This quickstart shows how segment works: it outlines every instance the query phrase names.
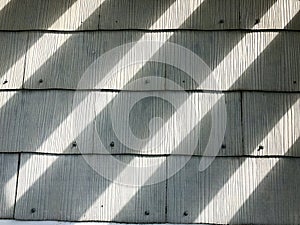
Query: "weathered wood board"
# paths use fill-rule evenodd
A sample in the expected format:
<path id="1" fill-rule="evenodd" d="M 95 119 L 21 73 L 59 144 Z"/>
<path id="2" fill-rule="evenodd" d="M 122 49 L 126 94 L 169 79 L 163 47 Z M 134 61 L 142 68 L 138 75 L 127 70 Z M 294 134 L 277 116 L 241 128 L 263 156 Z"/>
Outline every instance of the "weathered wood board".
<path id="1" fill-rule="evenodd" d="M 299 30 L 300 26 L 299 17 L 300 5 L 299 1 L 295 0 L 263 0 L 265 1 L 257 0 L 240 0 L 240 10 L 241 20 L 240 28 L 245 29 L 284 29 Z"/>
<path id="2" fill-rule="evenodd" d="M 143 0 L 136 0 L 132 1 L 126 0 L 115 1 L 111 0 L 91 0 L 87 2 L 82 0 L 75 1 L 59 0 L 54 1 L 22 0 L 21 2 L 16 0 L 3 0 L 0 5 L 1 9 L 0 16 L 0 30 L 7 30 L 89 30 L 104 29 L 108 30 L 127 29 L 147 29 L 151 30 L 172 29 L 196 29 L 200 30 L 225 29 L 238 29 L 242 28 L 253 29 L 299 29 L 299 22 L 291 20 L 299 8 L 299 4 L 297 0 L 268 0 L 262 1 L 258 0 L 250 1 L 244 0 L 240 1 L 234 0 L 228 0 L 224 1 L 216 0 L 195 0 L 187 2 L 183 0 L 176 1 L 170 0 L 160 2 Z M 18 17 L 14 17 L 17 13 Z M 256 21 L 261 18 L 259 22 Z"/>
<path id="3" fill-rule="evenodd" d="M 2 8 L 0 16 L 1 18 L 0 29 L 5 30 L 27 30 L 31 29 L 46 30 L 85 30 L 106 29 L 175 29 L 179 28 L 188 29 L 221 29 L 238 28 L 239 22 L 238 12 L 239 7 L 238 2 L 234 0 L 221 1 L 217 0 L 210 1 L 196 0 L 187 2 L 183 0 L 178 1 L 170 0 L 160 2 L 143 0 L 136 0 L 132 1 L 124 0 L 119 1 L 105 0 L 92 0 L 87 2 L 82 0 L 42 1 L 36 1 L 24 0 L 20 1 L 12 0 L 10 2 L 5 1 L 0 5 Z M 14 17 L 17 12 L 18 17 Z"/>
<path id="4" fill-rule="evenodd" d="M 300 52 L 299 34 L 296 32 L 233 32 L 178 32 L 169 39 L 173 42 L 183 46 L 198 55 L 210 69 L 211 73 L 207 72 L 204 67 L 200 67 L 189 57 L 182 57 L 181 63 L 184 65 L 192 65 L 191 73 L 196 75 L 190 76 L 186 73 L 174 67 L 167 66 L 166 77 L 171 80 L 187 89 L 232 90 L 254 90 L 277 91 L 296 91 L 300 90 L 300 83 L 298 73 L 299 69 L 298 56 Z M 172 84 L 166 89 L 173 89 Z M 174 51 L 178 56 L 180 52 Z"/>
<path id="5" fill-rule="evenodd" d="M 0 55 L 0 89 L 16 89 L 22 87 L 24 72 L 24 66 L 27 40 L 28 38 L 27 33 L 23 32 L 22 33 L 4 32 L 0 32 L 0 50 L 1 48 Z"/>
<path id="6" fill-rule="evenodd" d="M 97 29 L 99 20 L 99 7 L 101 4 L 102 0 L 93 0 L 89 1 L 79 0 L 56 0 L 52 1 L 26 0 L 11 0 L 9 1 L 1 1 L 0 22 L 0 29 L 3 30 L 84 30 Z"/>
<path id="7" fill-rule="evenodd" d="M 30 47 L 27 53 L 28 64 L 26 67 L 24 85 L 27 88 L 36 88 L 40 89 L 51 88 L 82 89 L 146 89 L 147 85 L 143 83 L 143 86 L 131 84 L 135 80 L 149 76 L 160 77 L 164 77 L 164 73 L 165 69 L 163 64 L 148 62 L 147 58 L 132 65 L 126 64 L 132 62 L 134 54 L 130 51 L 132 46 L 129 43 L 141 40 L 145 41 L 156 40 L 167 40 L 167 34 L 161 33 L 146 35 L 142 32 L 90 32 L 86 33 L 67 34 L 35 33 L 30 34 Z M 151 85 L 152 89 L 163 89 L 164 85 L 162 82 L 159 86 Z M 129 44 L 122 47 L 123 44 Z M 138 47 L 134 48 L 139 51 Z"/>
<path id="8" fill-rule="evenodd" d="M 300 132 L 299 110 L 300 110 L 300 94 L 284 93 L 253 93 L 247 92 L 243 94 L 243 115 L 245 150 L 245 155 L 257 155 L 261 156 L 266 155 L 277 155 L 300 156 L 299 144 Z"/>
<path id="9" fill-rule="evenodd" d="M 159 29 L 157 30 L 166 29 L 225 29 L 238 28 L 239 24 L 239 16 L 238 12 L 239 6 L 238 1 L 232 0 L 223 1 L 215 0 L 194 0 L 190 1 L 178 0 L 180 1 L 170 0 L 159 2 L 154 1 L 150 2 L 146 0 L 136 0 L 132 1 L 124 0 L 119 1 L 108 1 L 103 4 L 107 10 L 106 12 L 101 10 L 99 26 L 100 29 Z"/>
<path id="10" fill-rule="evenodd" d="M 218 94 L 202 93 L 170 92 L 123 92 L 119 93 L 113 92 L 80 92 L 56 90 L 50 91 L 34 91 L 4 92 L 0 93 L 1 106 L 0 113 L 0 125 L 2 134 L 0 138 L 0 151 L 5 152 L 20 152 L 18 151 L 53 153 L 76 153 L 113 154 L 123 153 L 142 154 L 204 154 L 210 135 L 214 139 L 216 133 L 221 132 L 219 147 L 223 146 L 218 155 L 231 156 L 242 155 L 241 98 L 239 93 Z M 222 126 L 223 122 L 226 130 L 223 141 Z M 162 123 L 151 119 L 158 117 L 163 119 Z M 134 140 L 133 144 L 127 140 Z M 128 105 L 133 105 L 129 110 Z M 138 138 L 137 142 L 132 137 Z M 221 97 L 226 98 L 221 101 Z M 104 146 L 99 146 L 100 142 Z"/>
<path id="11" fill-rule="evenodd" d="M 300 68 L 298 61 L 300 50 L 300 44 L 298 40 L 300 36 L 299 32 L 257 32 L 251 33 L 235 31 L 231 32 L 215 32 L 172 32 L 156 33 L 134 32 L 100 32 L 72 34 L 48 34 L 34 33 L 30 34 L 30 47 L 28 51 L 25 72 L 24 87 L 38 89 L 53 88 L 80 89 L 98 89 L 155 90 L 174 89 L 172 82 L 184 89 L 233 90 L 300 91 L 300 82 L 298 74 Z M 156 40 L 164 43 L 168 41 L 186 47 L 185 51 L 179 50 L 178 46 L 164 44 L 158 49 Z M 167 57 L 174 65 L 168 65 L 158 62 L 148 62 L 152 60 L 162 60 Z M 141 47 L 145 44 L 150 53 L 142 55 Z M 134 45 L 119 46 L 140 40 L 138 47 Z M 142 61 L 136 63 L 137 55 L 141 55 Z M 156 82 L 160 78 L 167 78 L 167 81 Z M 149 78 L 149 82 L 140 82 L 147 77 Z M 190 68 L 189 71 L 181 71 L 185 68 Z M 199 68 L 199 59 L 202 63 Z M 146 42 L 150 40 L 154 41 L 152 43 Z M 193 57 L 189 54 L 196 53 Z"/>
<path id="12" fill-rule="evenodd" d="M 9 220 L 0 220 L 0 225 L 117 225 L 120 223 L 110 222 L 71 222 L 53 221 L 27 221 Z M 126 223 L 129 225 L 134 225 L 137 223 Z M 148 223 L 146 224 L 157 225 L 157 223 L 156 223 Z M 169 224 L 172 225 L 176 225 L 174 224 Z"/>
<path id="13" fill-rule="evenodd" d="M 0 154 L 0 218 L 13 218 L 16 188 L 17 184 L 17 179 L 18 159 L 18 155 L 16 154 Z"/>
<path id="14" fill-rule="evenodd" d="M 58 220 L 85 221 L 89 220 L 96 221 L 142 222 L 165 221 L 166 189 L 165 182 L 148 186 L 141 187 L 135 186 L 128 186 L 116 182 L 121 181 L 119 173 L 113 182 L 104 178 L 94 171 L 86 162 L 82 156 L 54 156 L 44 155 L 22 154 L 21 161 L 21 166 L 19 177 L 18 193 L 16 207 L 16 213 L 15 218 L 25 220 Z M 147 158 L 142 158 L 127 156 L 120 156 L 118 159 L 128 163 L 134 159 L 136 164 L 131 166 L 145 166 L 153 164 L 153 162 L 161 162 L 163 166 L 161 176 L 165 176 L 165 157 Z M 107 156 L 92 155 L 92 157 L 100 162 L 106 159 Z M 143 175 L 138 172 L 130 175 L 138 178 Z M 150 171 L 154 173 L 157 171 Z"/>
<path id="15" fill-rule="evenodd" d="M 300 220 L 299 215 L 300 195 L 297 191 L 300 181 L 299 176 L 294 172 L 300 169 L 299 158 L 292 158 L 224 158 L 220 157 L 216 158 L 208 169 L 203 172 L 199 172 L 199 166 L 200 158 L 194 156 L 183 169 L 168 181 L 167 203 L 168 207 L 167 220 L 168 223 L 198 223 L 221 224 L 297 224 Z M 182 157 L 177 157 L 177 163 L 180 164 L 184 158 Z"/>

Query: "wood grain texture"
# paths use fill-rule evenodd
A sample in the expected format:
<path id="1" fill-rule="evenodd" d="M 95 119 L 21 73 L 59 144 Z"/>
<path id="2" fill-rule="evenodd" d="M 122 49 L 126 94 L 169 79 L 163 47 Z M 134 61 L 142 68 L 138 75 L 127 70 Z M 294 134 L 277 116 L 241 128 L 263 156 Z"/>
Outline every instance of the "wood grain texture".
<path id="1" fill-rule="evenodd" d="M 194 29 L 201 30 L 224 29 L 238 29 L 242 28 L 253 29 L 290 29 L 299 30 L 299 24 L 298 20 L 291 21 L 300 6 L 297 0 L 281 0 L 277 1 L 273 0 L 259 1 L 260 0 L 246 1 L 228 0 L 224 1 L 216 0 L 194 0 L 187 2 L 183 0 L 168 0 L 160 2 L 143 0 L 136 0 L 132 1 L 126 0 L 115 1 L 111 0 L 92 0 L 87 2 L 83 0 L 43 1 L 33 0 L 12 1 L 1 1 L 0 26 L 0 30 L 61 30 L 65 31 L 106 29 L 107 30 L 130 29 L 147 29 L 151 30 L 172 29 Z M 17 19 L 14 14 L 18 14 Z"/>
<path id="2" fill-rule="evenodd" d="M 146 33 L 140 32 L 90 32 L 86 33 L 66 34 L 32 33 L 29 40 L 31 48 L 28 51 L 28 57 L 25 75 L 25 82 L 24 86 L 27 88 L 36 88 L 40 89 L 51 88 L 80 89 L 135 89 L 147 89 L 147 83 L 141 86 L 132 84 L 135 80 L 149 76 L 160 77 L 164 77 L 164 73 L 165 69 L 163 64 L 149 62 L 145 59 L 132 65 L 127 65 L 128 61 L 133 60 L 134 53 L 130 52 L 132 46 L 119 46 L 140 40 L 144 41 L 157 40 L 167 40 L 167 34 L 162 33 L 143 35 Z M 155 89 L 163 89 L 165 83 L 158 83 L 157 87 L 153 85 L 150 86 Z M 110 51 L 117 48 L 114 52 Z M 131 85 L 127 86 L 130 81 Z"/>
<path id="3" fill-rule="evenodd" d="M 187 89 L 232 90 L 256 90 L 279 91 L 295 91 L 300 89 L 300 83 L 298 74 L 299 66 L 296 62 L 297 55 L 299 55 L 300 46 L 296 39 L 299 39 L 297 32 L 265 32 L 261 33 L 231 32 L 226 33 L 222 32 L 204 32 L 198 33 L 190 32 L 178 32 L 170 38 L 170 40 L 187 48 L 199 56 L 210 69 L 211 73 L 198 69 L 198 64 L 193 64 L 191 71 L 196 74 L 191 77 L 176 68 L 168 66 L 166 72 L 167 78 Z M 184 56 L 181 63 L 190 65 L 192 60 Z M 173 86 L 167 86 L 167 89 L 173 89 Z"/>
<path id="4" fill-rule="evenodd" d="M 15 197 L 17 182 L 17 175 L 18 159 L 18 155 L 16 154 L 0 154 L 0 218 L 13 218 L 13 213 L 15 201 Z"/>
<path id="5" fill-rule="evenodd" d="M 300 155 L 299 147 L 300 127 L 299 119 L 300 99 L 300 94 L 266 93 L 246 93 L 243 96 L 243 119 L 245 139 L 245 154 L 250 155 L 275 155 L 298 156 Z"/>
<path id="6" fill-rule="evenodd" d="M 0 15 L 1 17 L 0 29 L 5 30 L 26 30 L 30 29 L 57 30 L 85 30 L 106 29 L 172 29 L 182 28 L 185 29 L 221 29 L 238 28 L 239 22 L 238 13 L 239 6 L 237 1 L 231 0 L 223 1 L 215 0 L 211 1 L 195 0 L 187 2 L 183 0 L 178 1 L 170 0 L 160 2 L 143 0 L 136 0 L 132 1 L 124 0 L 119 1 L 107 0 L 92 0 L 87 2 L 82 0 L 45 1 L 35 1 L 24 0 L 20 1 L 12 0 L 6 4 L 5 3 Z M 15 13 L 19 14 L 18 18 L 14 18 Z"/>
<path id="7" fill-rule="evenodd" d="M 49 147 L 47 151 L 55 153 L 58 147 L 60 152 L 64 151 L 68 152 L 69 151 L 75 153 L 79 151 L 75 148 L 71 148 L 73 142 L 67 137 L 71 136 L 66 132 L 71 128 L 68 124 L 63 127 L 65 138 L 58 137 L 55 139 L 47 139 L 55 129 L 57 133 L 62 133 L 60 124 L 61 125 L 71 111 L 72 107 L 72 96 L 66 92 L 61 92 L 57 93 L 52 91 L 42 93 L 40 92 L 21 92 L 1 92 L 1 111 L 0 115 L 1 121 L 1 144 L 0 144 L 2 153 L 3 152 L 38 151 L 44 141 L 48 140 L 50 145 L 46 145 Z M 66 150 L 61 148 L 66 144 Z"/>
<path id="8" fill-rule="evenodd" d="M 0 50 L 1 48 L 0 55 L 0 89 L 17 89 L 22 87 L 24 72 L 24 67 L 27 39 L 27 33 L 20 33 L 4 32 L 0 32 Z"/>
<path id="9" fill-rule="evenodd" d="M 137 187 L 118 184 L 118 177 L 112 182 L 102 177 L 94 171 L 91 168 L 81 156 L 52 156 L 24 154 L 21 160 L 21 167 L 19 178 L 18 195 L 16 209 L 16 219 L 43 220 L 58 220 L 85 221 L 90 220 L 128 222 L 138 222 L 165 221 L 165 215 L 164 210 L 165 204 L 165 197 L 166 193 L 165 182 L 149 186 L 145 186 L 141 188 Z M 164 160 L 164 157 L 158 158 L 136 158 L 129 156 L 120 156 L 118 159 L 128 163 L 133 159 L 141 165 L 145 166 L 152 163 Z M 100 160 L 106 160 L 104 156 L 97 156 L 93 155 L 94 159 Z M 36 209 L 35 213 L 31 213 L 32 208 Z M 145 215 L 145 211 L 149 211 L 149 215 Z M 138 174 L 130 174 L 134 177 Z"/>
<path id="10" fill-rule="evenodd" d="M 0 225 L 39 225 L 76 225 L 79 223 L 75 222 L 70 222 L 52 221 L 27 221 L 9 220 L 0 220 Z M 110 222 L 80 222 L 80 225 L 118 225 L 118 223 Z M 147 223 L 153 225 L 157 225 L 157 223 Z M 136 223 L 128 223 L 128 225 L 133 225 Z M 172 224 L 170 225 L 174 225 L 176 224 Z"/>
<path id="11" fill-rule="evenodd" d="M 221 94 L 174 92 L 122 92 L 118 94 L 114 92 L 81 92 L 53 90 L 46 91 L 4 92 L 0 94 L 3 106 L 0 112 L 0 125 L 1 129 L 0 148 L 1 152 L 20 152 L 18 151 L 53 153 L 76 153 L 113 154 L 123 153 L 142 154 L 190 154 L 203 155 L 211 134 L 220 130 L 219 121 L 213 121 L 227 118 L 225 138 L 221 143 L 225 145 L 219 153 L 221 155 L 242 155 L 241 101 L 239 93 L 225 94 L 225 115 L 219 106 L 214 106 L 214 102 L 220 99 Z M 131 132 L 134 137 L 139 139 L 131 144 L 125 141 L 131 140 Z M 163 124 L 158 120 L 152 120 L 156 117 L 162 118 Z M 128 105 L 133 105 L 127 114 Z M 103 145 L 99 146 L 100 141 Z M 218 115 L 217 119 L 214 115 Z"/>
<path id="12" fill-rule="evenodd" d="M 30 41 L 25 72 L 25 87 L 37 89 L 53 88 L 80 89 L 96 89 L 157 90 L 174 89 L 172 82 L 184 89 L 190 90 L 197 89 L 220 90 L 256 90 L 279 91 L 300 91 L 300 81 L 297 72 L 299 68 L 297 61 L 300 51 L 299 32 L 256 32 L 252 33 L 233 31 L 235 32 L 171 32 L 161 33 L 123 32 L 101 32 L 72 34 L 48 34 L 34 33 L 30 35 Z M 140 48 L 128 45 L 119 47 L 114 56 L 103 60 L 98 58 L 108 56 L 108 52 L 118 46 L 139 40 L 144 41 L 152 40 L 161 41 L 170 41 L 192 51 L 203 60 L 201 65 L 205 63 L 207 65 L 200 68 L 193 58 L 187 56 L 177 49 L 170 49 L 170 46 L 163 45 L 158 51 L 153 50 L 154 59 L 146 55 L 142 62 L 127 67 L 129 61 L 133 61 Z M 177 62 L 173 66 L 150 61 L 164 56 L 166 54 Z M 191 76 L 183 72 L 181 68 L 189 68 L 192 63 Z M 168 83 L 156 82 L 154 78 L 167 78 Z M 149 49 L 154 49 L 156 41 L 149 45 Z M 140 79 L 149 79 L 149 83 L 140 81 Z M 181 66 L 180 70 L 175 67 Z M 207 72 L 210 68 L 211 73 Z"/>
<path id="13" fill-rule="evenodd" d="M 239 22 L 239 16 L 238 12 L 239 6 L 239 2 L 234 0 L 221 1 L 217 0 L 193 0 L 187 2 L 183 0 L 176 1 L 174 0 L 169 0 L 161 2 L 142 0 L 136 0 L 132 1 L 124 0 L 119 1 L 108 1 L 105 5 L 107 12 L 100 13 L 100 18 L 99 29 L 148 29 L 152 30 L 159 29 L 209 29 L 225 29 L 238 28 Z"/>
<path id="14" fill-rule="evenodd" d="M 46 0 L 47 1 L 31 0 L 10 0 L 3 8 L 0 13 L 0 29 L 3 30 L 84 30 L 97 29 L 99 20 L 99 7 L 102 0 L 83 1 L 85 0 L 62 0 L 64 1 L 56 0 L 52 1 Z"/>
<path id="15" fill-rule="evenodd" d="M 256 0 L 249 1 L 245 0 L 240 1 L 240 7 L 241 23 L 240 28 L 247 29 L 286 29 L 299 30 L 300 28 L 299 17 L 300 5 L 299 1 L 295 0 L 268 0 L 264 1 Z"/>
<path id="16" fill-rule="evenodd" d="M 295 177 L 295 171 L 299 170 L 299 159 L 277 158 L 216 158 L 209 168 L 203 172 L 199 172 L 199 166 L 200 158 L 194 156 L 183 169 L 168 181 L 168 207 L 167 222 L 186 223 L 234 224 L 292 224 L 299 223 L 299 202 L 300 196 L 296 191 L 300 181 L 298 177 Z M 184 157 L 177 157 L 177 163 L 181 163 Z"/>

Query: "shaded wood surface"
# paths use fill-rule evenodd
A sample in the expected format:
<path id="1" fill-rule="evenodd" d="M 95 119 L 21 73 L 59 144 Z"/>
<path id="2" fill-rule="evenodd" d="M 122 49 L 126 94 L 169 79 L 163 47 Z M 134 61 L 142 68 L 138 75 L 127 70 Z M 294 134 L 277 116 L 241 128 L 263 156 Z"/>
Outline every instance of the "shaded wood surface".
<path id="1" fill-rule="evenodd" d="M 300 196 L 296 191 L 300 181 L 295 175 L 295 171 L 299 170 L 299 159 L 277 158 L 217 158 L 207 170 L 203 172 L 199 171 L 200 158 L 193 157 L 183 169 L 168 181 L 168 215 L 167 222 L 186 223 L 247 224 L 290 224 L 299 223 L 299 200 Z M 185 158 L 181 157 L 176 158 L 178 164 Z"/>
<path id="2" fill-rule="evenodd" d="M 102 177 L 93 170 L 86 162 L 82 156 L 46 156 L 40 155 L 22 154 L 19 180 L 20 184 L 18 188 L 18 192 L 16 210 L 16 219 L 44 220 L 76 220 L 125 221 L 140 222 L 165 221 L 165 201 L 166 189 L 165 182 L 140 188 L 118 184 L 118 177 L 112 182 Z M 166 160 L 162 157 L 158 158 L 135 158 L 131 156 L 121 156 L 117 159 L 129 162 L 134 159 L 136 163 L 146 166 L 158 160 L 161 161 Z M 97 156 L 93 155 L 94 159 L 101 161 L 106 159 L 107 156 Z M 31 210 L 33 208 L 37 209 L 33 214 Z M 149 211 L 149 215 L 145 215 L 145 211 Z M 137 174 L 132 174 L 132 176 L 137 176 Z"/>
<path id="3" fill-rule="evenodd" d="M 14 214 L 15 195 L 16 191 L 17 181 L 18 159 L 18 155 L 16 154 L 0 154 L 0 218 L 13 218 Z"/>
<path id="4" fill-rule="evenodd" d="M 162 1 L 132 0 L 0 0 L 0 212 L 0 218 L 26 220 L 99 221 L 109 222 L 142 223 L 275 224 L 300 224 L 299 207 L 300 197 L 297 191 L 299 184 L 299 113 L 300 71 L 299 56 L 300 0 L 168 0 Z M 225 139 L 219 143 L 217 156 L 205 171 L 199 171 L 202 162 L 210 162 L 214 154 L 204 153 L 211 134 L 216 138 L 222 131 L 221 123 L 226 121 Z M 126 140 L 131 140 L 130 133 L 141 139 L 151 138 L 151 130 L 159 137 L 154 148 L 142 141 L 137 148 L 126 145 Z M 168 49 L 168 44 L 181 46 L 201 60 L 196 61 L 176 49 Z M 110 155 L 123 162 L 122 166 L 110 167 Z M 129 116 L 125 113 L 132 99 L 144 98 L 132 107 Z M 115 55 L 100 62 L 96 61 L 118 46 Z M 122 180 L 140 182 L 142 186 L 126 186 Z M 109 173 L 112 179 L 107 179 L 97 173 L 97 169 Z M 143 55 L 143 60 L 128 66 L 128 62 L 134 61 L 139 54 Z M 178 65 L 173 65 L 155 62 L 158 57 Z M 161 184 L 145 185 L 158 177 L 162 179 Z M 225 100 L 226 114 L 219 109 Z M 96 164 L 95 170 L 86 161 L 91 160 Z M 128 173 L 130 166 L 138 167 L 134 172 Z M 158 167 L 145 170 L 153 163 L 157 163 Z M 147 50 L 138 44 L 147 41 Z M 217 118 L 212 115 L 216 108 Z M 194 154 L 189 161 L 188 154 Z M 170 98 L 171 103 L 162 98 Z"/>
<path id="5" fill-rule="evenodd" d="M 224 1 L 214 0 L 193 0 L 187 2 L 183 0 L 169 0 L 160 2 L 143 0 L 136 0 L 132 1 L 126 0 L 115 1 L 111 0 L 92 0 L 87 2 L 82 0 L 43 1 L 33 0 L 3 0 L 0 5 L 1 9 L 0 14 L 1 19 L 0 26 L 0 30 L 86 30 L 107 29 L 111 30 L 124 29 L 147 29 L 151 30 L 160 29 L 196 29 L 200 30 L 225 29 L 299 29 L 299 22 L 292 21 L 295 10 L 299 10 L 299 4 L 297 0 L 271 0 L 261 1 L 257 0 L 249 1 L 228 0 Z M 14 17 L 16 13 L 19 17 Z"/>
<path id="6" fill-rule="evenodd" d="M 162 33 L 124 32 L 100 32 L 73 34 L 53 34 L 31 33 L 29 39 L 29 47 L 27 54 L 24 83 L 24 88 L 33 89 L 62 88 L 67 89 L 109 89 L 144 90 L 151 89 L 155 90 L 176 89 L 172 83 L 173 82 L 180 87 L 187 90 L 201 89 L 208 90 L 255 90 L 278 91 L 300 91 L 300 81 L 298 76 L 299 66 L 298 60 L 300 51 L 300 45 L 297 41 L 300 37 L 298 32 L 277 32 L 249 33 L 236 31 L 232 32 L 174 32 Z M 151 53 L 151 57 L 147 56 L 143 63 L 138 63 L 124 68 L 124 63 L 129 60 L 135 60 L 134 56 L 140 52 L 138 47 L 126 45 L 121 45 L 137 41 L 141 42 L 150 40 L 167 41 L 184 47 L 197 55 L 202 60 L 202 64 L 197 69 L 199 62 L 190 69 L 190 75 L 181 69 L 187 67 L 194 62 L 193 58 L 188 57 L 182 52 L 166 44 Z M 175 60 L 173 66 L 151 61 L 163 58 L 165 54 Z M 167 78 L 168 83 L 151 83 L 154 78 Z M 151 49 L 155 49 L 156 41 L 151 44 L 147 41 L 146 45 Z M 154 76 L 149 78 L 149 83 L 136 82 L 149 76 Z M 111 51 L 115 51 L 111 56 Z"/>
<path id="7" fill-rule="evenodd" d="M 36 152 L 66 154 L 92 153 L 97 154 L 118 154 L 122 153 L 141 154 L 190 154 L 203 155 L 211 133 L 222 128 L 215 120 L 212 132 L 212 121 L 215 117 L 210 110 L 214 106 L 214 112 L 222 119 L 223 113 L 227 118 L 227 124 L 225 138 L 222 143 L 224 146 L 218 154 L 230 156 L 243 155 L 242 146 L 241 107 L 241 97 L 239 93 L 230 93 L 225 95 L 225 111 L 215 107 L 212 103 L 224 95 L 219 94 L 197 93 L 190 94 L 181 92 L 156 92 L 155 96 L 153 92 L 124 92 L 119 94 L 112 92 L 89 92 L 57 91 L 44 91 L 6 92 L 0 93 L 0 102 L 4 105 L 1 109 L 0 117 L 1 131 L 1 152 Z M 154 134 L 164 129 L 167 133 L 161 133 L 162 137 L 156 138 L 157 142 L 152 145 L 142 146 L 136 150 L 120 140 L 130 138 L 129 131 L 123 122 L 125 115 L 129 118 L 128 123 L 133 135 L 140 139 L 150 138 L 154 136 L 149 130 L 152 126 Z M 161 117 L 166 125 L 162 126 L 158 123 L 153 127 L 149 121 L 154 117 Z M 128 116 L 120 113 L 126 111 L 127 105 L 132 104 L 132 99 L 139 99 L 138 103 L 134 104 Z M 186 133 L 180 131 L 184 125 L 192 121 L 196 124 L 189 129 Z M 183 107 L 191 107 L 192 112 Z M 113 110 L 118 110 L 116 114 L 111 114 Z M 99 141 L 104 145 L 99 149 Z M 180 109 L 180 113 L 174 113 Z M 110 147 L 113 141 L 114 146 Z"/>

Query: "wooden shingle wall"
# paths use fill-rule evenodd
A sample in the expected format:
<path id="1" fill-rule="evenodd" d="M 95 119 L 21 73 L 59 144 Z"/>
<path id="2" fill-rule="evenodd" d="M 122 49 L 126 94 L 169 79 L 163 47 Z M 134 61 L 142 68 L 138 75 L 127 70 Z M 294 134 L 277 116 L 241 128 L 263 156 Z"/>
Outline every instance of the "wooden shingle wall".
<path id="1" fill-rule="evenodd" d="M 299 166 L 300 106 L 300 0 L 172 0 L 160 1 L 138 0 L 0 0 L 0 199 L 0 219 L 84 221 L 112 221 L 130 223 L 289 224 L 300 224 Z M 154 149 L 138 152 L 122 143 L 115 133 L 110 116 L 121 92 L 125 108 L 130 100 L 153 93 L 167 96 L 183 105 L 190 98 L 198 119 L 192 130 L 186 135 L 180 129 L 174 107 L 165 101 L 147 99 L 136 105 L 130 118 L 131 131 L 140 137 L 149 135 L 148 123 L 153 116 L 162 117 L 170 126 L 163 139 L 168 143 Z M 107 71 L 103 69 L 94 70 L 87 81 L 83 77 L 87 69 L 93 66 L 99 57 L 119 46 L 120 54 L 104 65 L 115 65 L 131 50 L 125 44 L 138 41 L 159 41 L 174 43 L 194 52 L 210 69 L 209 73 L 196 72 L 193 79 L 182 70 L 166 64 L 145 60 L 143 66 L 124 67 L 108 82 L 101 82 L 107 77 Z M 107 159 L 109 153 L 98 150 L 98 137 L 110 153 L 128 163 L 133 161 L 140 165 L 147 165 L 153 161 L 160 162 L 163 181 L 157 184 L 141 187 L 124 185 L 117 182 L 118 176 L 113 180 L 103 178 L 88 165 L 82 152 L 101 163 Z M 212 127 L 222 131 L 221 125 L 213 126 L 212 113 L 207 103 L 224 94 L 227 115 L 223 119 L 227 122 L 223 141 L 220 145 L 217 157 L 205 171 L 199 171 L 199 162 L 213 156 L 203 157 Z M 169 179 L 173 164 L 184 162 L 195 138 L 197 141 L 195 151 L 185 167 Z M 188 57 L 182 57 L 180 62 L 183 67 L 194 69 Z M 191 122 L 189 108 L 183 108 L 185 123 Z M 154 77 L 165 80 L 148 88 Z M 85 114 L 75 114 L 78 106 L 86 109 Z M 168 50 L 164 43 L 158 50 L 157 55 Z M 140 79 L 147 81 L 139 85 L 127 85 Z M 122 130 L 123 114 L 116 120 Z M 148 48 L 157 46 L 153 43 Z"/>

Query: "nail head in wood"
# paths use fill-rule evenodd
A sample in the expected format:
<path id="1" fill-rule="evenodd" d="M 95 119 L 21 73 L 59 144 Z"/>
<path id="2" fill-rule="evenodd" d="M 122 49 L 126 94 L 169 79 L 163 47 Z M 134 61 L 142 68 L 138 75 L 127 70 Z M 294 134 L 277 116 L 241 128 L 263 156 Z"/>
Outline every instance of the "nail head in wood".
<path id="1" fill-rule="evenodd" d="M 110 145 L 110 147 L 114 147 L 114 142 L 111 142 Z"/>
<path id="2" fill-rule="evenodd" d="M 73 148 L 77 147 L 77 143 L 75 142 L 73 142 L 72 145 Z"/>
<path id="3" fill-rule="evenodd" d="M 36 211 L 35 207 L 34 209 L 33 207 L 31 210 L 31 213 L 35 213 Z"/>

